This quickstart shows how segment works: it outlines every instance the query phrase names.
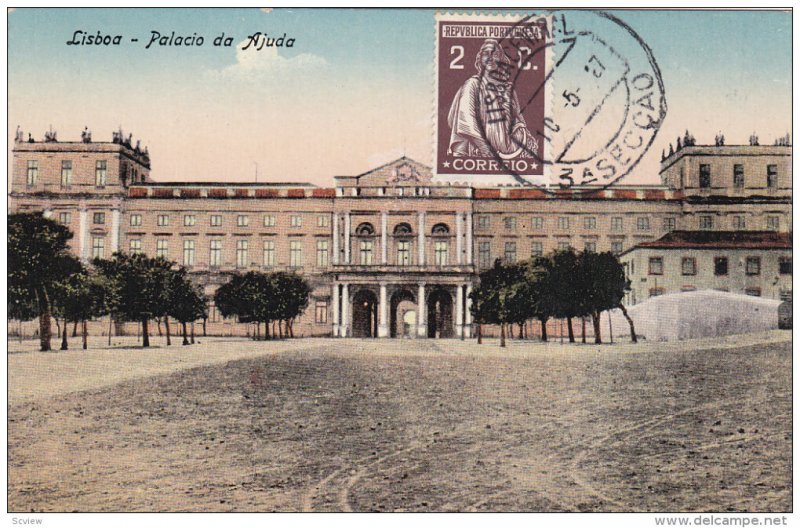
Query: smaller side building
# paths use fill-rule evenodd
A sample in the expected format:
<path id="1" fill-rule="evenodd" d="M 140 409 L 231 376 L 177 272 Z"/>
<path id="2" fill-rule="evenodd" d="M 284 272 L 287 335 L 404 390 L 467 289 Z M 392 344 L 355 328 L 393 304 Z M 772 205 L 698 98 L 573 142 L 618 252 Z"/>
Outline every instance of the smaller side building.
<path id="1" fill-rule="evenodd" d="M 792 300 L 792 250 L 790 233 L 766 231 L 673 231 L 654 241 L 643 242 L 622 253 L 620 259 L 631 282 L 631 290 L 626 297 L 626 305 L 633 305 L 655 296 L 681 292 L 708 289 L 762 297 L 779 300 Z"/>

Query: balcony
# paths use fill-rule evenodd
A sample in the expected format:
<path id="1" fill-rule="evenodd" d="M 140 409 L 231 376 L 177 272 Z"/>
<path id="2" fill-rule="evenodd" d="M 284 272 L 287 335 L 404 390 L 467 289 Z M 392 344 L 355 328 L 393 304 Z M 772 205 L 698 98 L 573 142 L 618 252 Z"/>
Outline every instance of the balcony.
<path id="1" fill-rule="evenodd" d="M 404 266 L 392 264 L 375 264 L 371 265 L 351 264 L 332 264 L 328 270 L 332 273 L 345 273 L 368 274 L 386 273 L 401 274 L 441 274 L 445 275 L 468 274 L 472 274 L 476 273 L 476 268 L 474 264 L 420 265 L 408 265 Z"/>

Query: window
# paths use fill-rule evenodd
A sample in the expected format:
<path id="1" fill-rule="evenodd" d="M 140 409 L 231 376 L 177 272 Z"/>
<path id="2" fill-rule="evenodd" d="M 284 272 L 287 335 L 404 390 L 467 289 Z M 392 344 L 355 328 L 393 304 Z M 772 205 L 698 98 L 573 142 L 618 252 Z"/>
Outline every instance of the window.
<path id="1" fill-rule="evenodd" d="M 328 242 L 327 240 L 318 240 L 316 245 L 317 247 L 317 267 L 327 267 L 329 259 L 328 256 L 329 255 Z"/>
<path id="2" fill-rule="evenodd" d="M 188 266 L 193 266 L 195 262 L 195 240 L 183 240 L 183 265 Z"/>
<path id="3" fill-rule="evenodd" d="M 490 242 L 486 241 L 482 241 L 478 243 L 479 264 L 481 268 L 487 268 L 491 266 L 491 259 Z"/>
<path id="4" fill-rule="evenodd" d="M 413 232 L 411 226 L 407 223 L 399 223 L 394 227 L 393 234 L 396 236 L 410 236 Z"/>
<path id="5" fill-rule="evenodd" d="M 245 268 L 249 266 L 248 255 L 249 241 L 246 239 L 238 239 L 236 245 L 236 268 Z"/>
<path id="6" fill-rule="evenodd" d="M 750 287 L 745 289 L 745 294 L 751 296 L 757 296 L 757 297 L 761 296 L 761 289 L 757 287 Z"/>
<path id="7" fill-rule="evenodd" d="M 770 189 L 778 189 L 778 174 L 777 165 L 767 165 L 767 187 Z"/>
<path id="8" fill-rule="evenodd" d="M 275 264 L 275 242 L 272 240 L 265 240 L 263 243 L 263 263 L 264 267 L 273 267 Z"/>
<path id="9" fill-rule="evenodd" d="M 222 240 L 214 238 L 212 238 L 209 243 L 209 266 L 216 267 L 220 266 L 222 263 Z"/>
<path id="10" fill-rule="evenodd" d="M 516 230 L 517 226 L 517 219 L 514 217 L 505 217 L 503 220 L 504 224 L 504 228 L 507 230 Z"/>
<path id="11" fill-rule="evenodd" d="M 780 226 L 780 217 L 778 216 L 767 216 L 767 230 L 774 231 L 778 231 Z"/>
<path id="12" fill-rule="evenodd" d="M 209 321 L 212 322 L 219 322 L 220 318 L 220 314 L 218 309 L 216 306 L 212 305 L 209 308 Z"/>
<path id="13" fill-rule="evenodd" d="M 59 222 L 62 224 L 67 225 L 71 223 L 71 213 L 69 212 L 63 212 L 59 213 Z"/>
<path id="14" fill-rule="evenodd" d="M 68 187 L 71 185 L 72 175 L 72 161 L 64 160 L 61 165 L 61 187 Z"/>
<path id="15" fill-rule="evenodd" d="M 245 215 L 237 215 L 237 227 L 247 227 L 249 224 L 249 216 Z"/>
<path id="16" fill-rule="evenodd" d="M 614 231 L 622 231 L 623 229 L 623 217 L 612 217 L 611 220 L 611 230 Z"/>
<path id="17" fill-rule="evenodd" d="M 644 231 L 649 230 L 650 228 L 649 217 L 638 217 L 637 220 L 637 230 Z"/>
<path id="18" fill-rule="evenodd" d="M 584 249 L 586 252 L 590 252 L 595 253 L 597 249 L 597 247 L 596 242 L 592 241 L 587 241 L 586 243 L 585 241 Z"/>
<path id="19" fill-rule="evenodd" d="M 440 223 L 433 226 L 432 231 L 432 235 L 437 236 L 443 236 L 448 235 L 450 231 L 448 225 Z"/>
<path id="20" fill-rule="evenodd" d="M 326 324 L 328 321 L 328 306 L 326 301 L 316 301 L 315 306 L 315 324 Z"/>
<path id="21" fill-rule="evenodd" d="M 101 236 L 97 236 L 92 238 L 92 257 L 101 259 L 104 258 L 104 245 L 105 239 Z"/>
<path id="22" fill-rule="evenodd" d="M 361 265 L 372 265 L 373 261 L 373 240 L 360 240 L 359 243 L 360 261 Z"/>
<path id="23" fill-rule="evenodd" d="M 782 275 L 792 275 L 792 257 L 781 257 L 779 260 L 779 273 Z"/>
<path id="24" fill-rule="evenodd" d="M 649 295 L 650 297 L 654 297 L 662 295 L 664 295 L 665 291 L 664 288 L 651 288 L 649 291 Z"/>
<path id="25" fill-rule="evenodd" d="M 584 228 L 587 230 L 592 230 L 596 229 L 596 217 L 590 216 L 584 218 Z"/>
<path id="26" fill-rule="evenodd" d="M 194 226 L 196 223 L 196 219 L 195 215 L 184 215 L 183 218 L 183 225 L 186 226 Z"/>
<path id="27" fill-rule="evenodd" d="M 517 249 L 516 242 L 511 241 L 505 242 L 504 251 L 504 259 L 507 264 L 512 264 L 516 262 L 516 255 Z"/>
<path id="28" fill-rule="evenodd" d="M 478 216 L 478 227 L 481 228 L 485 229 L 490 227 L 490 216 L 486 215 L 482 215 Z"/>
<path id="29" fill-rule="evenodd" d="M 540 217 L 536 216 L 538 217 L 532 217 L 531 220 L 531 227 L 536 230 L 539 230 L 543 229 L 544 225 L 544 217 Z"/>
<path id="30" fill-rule="evenodd" d="M 169 254 L 168 247 L 168 239 L 158 239 L 156 246 L 156 256 L 161 258 L 168 259 Z"/>
<path id="31" fill-rule="evenodd" d="M 402 266 L 406 266 L 410 265 L 410 241 L 397 241 L 397 265 Z"/>
<path id="32" fill-rule="evenodd" d="M 217 227 L 222 226 L 222 215 L 211 215 L 210 218 L 210 225 L 214 227 Z"/>
<path id="33" fill-rule="evenodd" d="M 434 244 L 434 257 L 435 265 L 440 266 L 447 265 L 448 261 L 448 247 L 449 245 L 447 241 L 438 240 Z"/>
<path id="34" fill-rule="evenodd" d="M 354 233 L 358 236 L 372 236 L 375 234 L 375 230 L 372 224 L 367 222 L 365 222 L 358 225 Z"/>
<path id="35" fill-rule="evenodd" d="M 688 276 L 691 275 L 696 275 L 696 259 L 692 257 L 682 257 L 681 269 L 682 275 Z"/>
<path id="36" fill-rule="evenodd" d="M 537 241 L 533 241 L 535 242 L 532 242 L 531 255 L 533 257 L 539 257 L 543 256 L 543 246 L 542 242 Z"/>
<path id="37" fill-rule="evenodd" d="M 169 216 L 167 215 L 158 215 L 157 218 L 157 225 L 160 226 L 168 226 L 169 224 Z"/>
<path id="38" fill-rule="evenodd" d="M 662 257 L 649 257 L 649 275 L 663 275 L 663 261 Z"/>
<path id="39" fill-rule="evenodd" d="M 141 239 L 131 239 L 129 242 L 129 252 L 132 254 L 141 254 L 142 252 L 142 248 Z"/>
<path id="40" fill-rule="evenodd" d="M 96 212 L 94 213 L 93 214 L 93 224 L 104 224 L 105 222 L 105 213 L 101 212 Z"/>
<path id="41" fill-rule="evenodd" d="M 742 189 L 744 186 L 744 166 L 741 164 L 734 164 L 733 169 L 733 187 L 737 189 Z"/>
<path id="42" fill-rule="evenodd" d="M 734 215 L 732 218 L 732 228 L 735 230 L 742 230 L 746 229 L 746 224 L 744 215 Z"/>
<path id="43" fill-rule="evenodd" d="M 290 266 L 293 267 L 298 268 L 303 266 L 303 256 L 302 241 L 296 240 L 290 241 Z"/>
<path id="44" fill-rule="evenodd" d="M 728 257 L 714 257 L 714 276 L 724 276 L 728 275 Z"/>
<path id="45" fill-rule="evenodd" d="M 317 227 L 323 228 L 328 227 L 329 227 L 330 223 L 330 217 L 327 215 L 319 215 L 317 218 Z"/>
<path id="46" fill-rule="evenodd" d="M 699 185 L 700 189 L 706 189 L 711 187 L 711 170 L 709 164 L 700 164 Z"/>
<path id="47" fill-rule="evenodd" d="M 699 228 L 702 230 L 708 230 L 713 229 L 713 217 L 708 215 L 703 215 L 699 217 Z"/>
<path id="48" fill-rule="evenodd" d="M 761 261 L 760 257 L 746 257 L 746 275 L 760 275 Z"/>
<path id="49" fill-rule="evenodd" d="M 26 181 L 28 186 L 33 186 L 37 184 L 38 178 L 38 160 L 28 160 L 27 165 L 27 179 Z"/>
<path id="50" fill-rule="evenodd" d="M 299 215 L 291 215 L 290 218 L 290 226 L 293 227 L 301 227 L 302 225 L 302 217 Z"/>
<path id="51" fill-rule="evenodd" d="M 130 217 L 130 221 L 129 219 L 130 226 L 141 226 L 142 224 L 142 218 L 140 214 L 131 214 Z"/>
<path id="52" fill-rule="evenodd" d="M 665 217 L 663 220 L 663 230 L 668 232 L 673 231 L 676 229 L 676 218 L 672 217 Z"/>
<path id="53" fill-rule="evenodd" d="M 622 253 L 623 249 L 623 243 L 620 241 L 612 241 L 611 244 L 611 251 L 614 255 L 618 255 Z"/>
<path id="54" fill-rule="evenodd" d="M 562 241 L 558 243 L 557 247 L 558 251 L 568 251 L 572 248 L 570 242 L 566 241 Z"/>
<path id="55" fill-rule="evenodd" d="M 106 185 L 107 175 L 107 160 L 96 160 L 95 179 L 95 183 L 96 187 L 103 187 Z"/>
<path id="56" fill-rule="evenodd" d="M 566 230 L 569 229 L 569 217 L 559 217 L 558 220 L 558 228 L 562 230 Z"/>
<path id="57" fill-rule="evenodd" d="M 274 227 L 276 224 L 276 220 L 274 215 L 265 215 L 264 218 L 264 227 Z"/>

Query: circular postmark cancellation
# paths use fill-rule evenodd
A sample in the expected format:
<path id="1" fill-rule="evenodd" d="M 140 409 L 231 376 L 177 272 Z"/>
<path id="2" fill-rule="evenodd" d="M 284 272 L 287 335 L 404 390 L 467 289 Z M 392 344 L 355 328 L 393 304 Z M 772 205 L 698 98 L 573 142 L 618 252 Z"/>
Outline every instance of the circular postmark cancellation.
<path id="1" fill-rule="evenodd" d="M 588 184 L 587 193 L 612 184 L 630 172 L 651 146 L 667 112 L 663 83 L 650 49 L 633 30 L 614 16 L 602 12 L 568 11 L 510 19 L 506 16 L 460 15 L 437 15 L 436 173 L 440 180 L 524 185 L 553 190 Z"/>

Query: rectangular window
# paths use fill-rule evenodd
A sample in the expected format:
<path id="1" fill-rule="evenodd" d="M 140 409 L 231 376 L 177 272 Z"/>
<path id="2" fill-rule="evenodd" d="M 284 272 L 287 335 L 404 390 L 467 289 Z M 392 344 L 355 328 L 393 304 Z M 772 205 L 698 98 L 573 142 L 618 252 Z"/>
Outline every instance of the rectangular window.
<path id="1" fill-rule="evenodd" d="M 221 266 L 222 262 L 222 240 L 214 238 L 212 238 L 209 243 L 209 266 L 216 267 Z"/>
<path id="2" fill-rule="evenodd" d="M 779 260 L 779 273 L 782 275 L 792 275 L 792 257 L 781 257 Z"/>
<path id="3" fill-rule="evenodd" d="M 676 218 L 672 217 L 665 217 L 663 220 L 663 230 L 669 232 L 674 231 L 676 228 Z"/>
<path id="4" fill-rule="evenodd" d="M 164 259 L 169 259 L 168 243 L 168 239 L 158 239 L 156 246 L 156 256 Z"/>
<path id="5" fill-rule="evenodd" d="M 733 187 L 737 189 L 742 189 L 744 186 L 744 166 L 741 164 L 734 164 L 733 169 Z"/>
<path id="6" fill-rule="evenodd" d="M 478 216 L 478 227 L 484 229 L 489 228 L 490 226 L 490 216 L 486 215 L 482 215 Z"/>
<path id="7" fill-rule="evenodd" d="M 449 245 L 447 241 L 436 241 L 434 244 L 434 260 L 436 266 L 443 266 L 448 264 L 448 247 Z"/>
<path id="8" fill-rule="evenodd" d="M 623 217 L 612 217 L 611 220 L 611 230 L 614 231 L 622 231 L 623 229 Z"/>
<path id="9" fill-rule="evenodd" d="M 649 295 L 650 297 L 654 297 L 662 295 L 664 295 L 665 291 L 664 288 L 652 288 L 650 289 L 649 290 Z"/>
<path id="10" fill-rule="evenodd" d="M 734 215 L 732 218 L 732 228 L 735 230 L 742 230 L 746 229 L 746 224 L 744 215 Z"/>
<path id="11" fill-rule="evenodd" d="M 142 218 L 141 214 L 131 214 L 130 217 L 130 226 L 141 226 L 142 224 Z"/>
<path id="12" fill-rule="evenodd" d="M 516 230 L 517 225 L 517 221 L 515 217 L 505 217 L 504 220 L 504 226 L 506 230 Z"/>
<path id="13" fill-rule="evenodd" d="M 761 261 L 760 257 L 746 257 L 746 275 L 759 275 L 761 267 Z"/>
<path id="14" fill-rule="evenodd" d="M 539 257 L 543 256 L 543 246 L 542 242 L 537 241 L 533 241 L 535 242 L 532 242 L 531 255 L 533 257 Z"/>
<path id="15" fill-rule="evenodd" d="M 699 217 L 699 228 L 702 230 L 708 230 L 713 229 L 713 217 L 708 215 L 703 215 Z"/>
<path id="16" fill-rule="evenodd" d="M 318 215 L 317 218 L 317 227 L 323 228 L 328 227 L 329 227 L 330 223 L 330 216 L 328 215 Z"/>
<path id="17" fill-rule="evenodd" d="M 779 231 L 780 225 L 780 216 L 767 216 L 767 230 L 774 231 Z"/>
<path id="18" fill-rule="evenodd" d="M 249 224 L 249 216 L 245 215 L 237 215 L 237 227 L 247 227 Z"/>
<path id="19" fill-rule="evenodd" d="M 196 219 L 195 215 L 184 215 L 183 218 L 183 225 L 186 226 L 192 226 L 196 225 Z"/>
<path id="20" fill-rule="evenodd" d="M 372 240 L 359 240 L 360 265 L 372 265 L 373 261 L 373 244 Z"/>
<path id="21" fill-rule="evenodd" d="M 317 244 L 317 267 L 327 267 L 329 259 L 328 257 L 329 253 L 328 242 L 327 240 L 318 240 L 316 246 Z"/>
<path id="22" fill-rule="evenodd" d="M 71 223 L 71 213 L 69 212 L 63 212 L 59 213 L 59 222 L 64 225 L 67 225 Z"/>
<path id="23" fill-rule="evenodd" d="M 749 296 L 755 296 L 760 297 L 761 295 L 761 289 L 757 287 L 750 287 L 745 289 L 745 294 Z"/>
<path id="24" fill-rule="evenodd" d="M 596 229 L 596 217 L 590 216 L 584 218 L 584 228 L 587 230 L 592 230 Z"/>
<path id="25" fill-rule="evenodd" d="M 214 227 L 218 227 L 222 226 L 222 215 L 211 215 L 210 218 L 210 225 Z"/>
<path id="26" fill-rule="evenodd" d="M 507 264 L 512 264 L 516 262 L 516 255 L 517 249 L 516 242 L 511 241 L 505 242 L 504 249 L 504 259 Z"/>
<path id="27" fill-rule="evenodd" d="M 597 242 L 591 241 L 586 241 L 584 247 L 584 251 L 589 252 L 596 253 L 597 248 L 596 243 Z"/>
<path id="28" fill-rule="evenodd" d="M 649 217 L 638 217 L 637 220 L 637 230 L 644 231 L 649 230 L 650 228 Z"/>
<path id="29" fill-rule="evenodd" d="M 531 225 L 532 229 L 539 230 L 543 229 L 544 225 L 544 219 L 545 218 L 541 217 L 536 216 L 538 217 L 532 217 L 531 220 Z"/>
<path id="30" fill-rule="evenodd" d="M 778 172 L 777 165 L 767 165 L 767 187 L 770 189 L 778 189 Z"/>
<path id="31" fill-rule="evenodd" d="M 104 224 L 105 222 L 105 213 L 101 212 L 96 212 L 94 213 L 93 214 L 93 224 Z"/>
<path id="32" fill-rule="evenodd" d="M 141 254 L 142 252 L 142 246 L 141 239 L 131 239 L 129 242 L 129 252 L 132 254 Z"/>
<path id="33" fill-rule="evenodd" d="M 295 268 L 299 268 L 303 266 L 303 256 L 302 241 L 296 240 L 290 241 L 290 266 Z"/>
<path id="34" fill-rule="evenodd" d="M 27 179 L 26 181 L 28 186 L 33 186 L 37 184 L 38 178 L 38 160 L 28 160 L 27 165 Z"/>
<path id="35" fill-rule="evenodd" d="M 92 238 L 92 257 L 95 258 L 103 259 L 104 257 L 105 238 L 101 236 L 97 236 Z"/>
<path id="36" fill-rule="evenodd" d="M 293 227 L 302 227 L 302 217 L 299 215 L 291 215 L 290 218 L 290 226 Z"/>
<path id="37" fill-rule="evenodd" d="M 662 257 L 650 257 L 649 260 L 649 272 L 648 270 L 649 275 L 663 275 L 663 261 Z"/>
<path id="38" fill-rule="evenodd" d="M 183 240 L 183 265 L 188 266 L 193 266 L 195 262 L 195 240 Z"/>
<path id="39" fill-rule="evenodd" d="M 715 276 L 724 276 L 728 275 L 728 257 L 714 257 L 714 272 Z"/>
<path id="40" fill-rule="evenodd" d="M 157 225 L 160 226 L 168 226 L 169 224 L 169 216 L 167 215 L 158 215 L 157 218 Z"/>
<path id="41" fill-rule="evenodd" d="M 569 221 L 569 217 L 559 217 L 558 220 L 558 228 L 562 230 L 568 230 L 569 228 L 570 223 Z"/>
<path id="42" fill-rule="evenodd" d="M 64 160 L 61 165 L 61 187 L 68 187 L 71 185 L 72 175 L 72 161 Z"/>
<path id="43" fill-rule="evenodd" d="M 209 307 L 209 321 L 212 322 L 219 322 L 220 318 L 220 314 L 218 308 L 213 305 Z"/>
<path id="44" fill-rule="evenodd" d="M 327 302 L 323 301 L 316 301 L 315 306 L 315 324 L 327 324 L 328 320 L 328 307 Z"/>
<path id="45" fill-rule="evenodd" d="M 245 268 L 249 266 L 248 254 L 249 242 L 247 239 L 238 239 L 236 245 L 236 268 Z"/>
<path id="46" fill-rule="evenodd" d="M 491 265 L 491 257 L 490 242 L 486 241 L 479 242 L 478 248 L 479 250 L 479 263 L 480 267 L 485 268 L 489 268 Z"/>
<path id="47" fill-rule="evenodd" d="M 276 219 L 274 215 L 265 215 L 264 218 L 264 227 L 274 227 L 276 224 Z"/>
<path id="48" fill-rule="evenodd" d="M 397 241 L 397 265 L 402 266 L 406 266 L 410 265 L 410 241 Z"/>
<path id="49" fill-rule="evenodd" d="M 263 245 L 263 267 L 273 267 L 275 264 L 275 242 L 272 240 L 264 240 Z"/>
<path id="50" fill-rule="evenodd" d="M 683 257 L 682 260 L 681 267 L 682 275 L 689 276 L 696 275 L 696 259 L 692 257 Z"/>
<path id="51" fill-rule="evenodd" d="M 614 255 L 618 255 L 622 253 L 623 249 L 623 243 L 620 241 L 612 241 L 611 244 L 611 251 Z"/>
<path id="52" fill-rule="evenodd" d="M 106 185 L 107 175 L 107 160 L 96 160 L 95 183 L 96 187 L 103 187 Z"/>
<path id="53" fill-rule="evenodd" d="M 702 189 L 706 189 L 711 187 L 711 168 L 709 164 L 700 164 L 699 171 L 699 187 Z"/>
<path id="54" fill-rule="evenodd" d="M 572 248 L 570 242 L 566 241 L 562 241 L 558 243 L 557 247 L 558 251 L 568 251 Z"/>

